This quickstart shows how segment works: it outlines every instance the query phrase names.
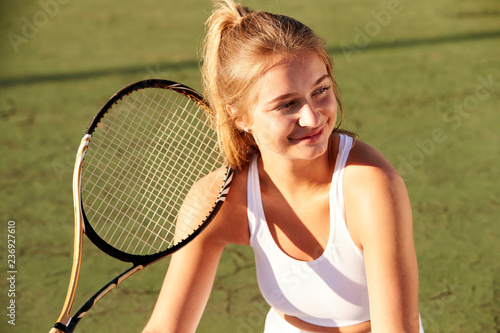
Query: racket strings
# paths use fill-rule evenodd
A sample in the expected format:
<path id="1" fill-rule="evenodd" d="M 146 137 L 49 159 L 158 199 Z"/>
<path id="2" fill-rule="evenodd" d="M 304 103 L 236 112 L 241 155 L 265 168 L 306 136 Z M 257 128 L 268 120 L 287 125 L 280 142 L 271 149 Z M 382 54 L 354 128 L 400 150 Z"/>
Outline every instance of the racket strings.
<path id="1" fill-rule="evenodd" d="M 143 183 L 139 183 L 138 181 L 140 177 L 147 177 L 147 175 L 135 174 L 131 171 L 138 170 L 135 168 L 126 168 L 122 165 L 124 156 L 121 158 L 116 160 L 110 159 L 109 164 L 113 173 L 103 172 L 102 177 L 100 182 L 96 182 L 96 184 L 103 183 L 102 179 L 107 179 L 114 189 L 123 188 L 125 181 L 129 182 L 131 186 L 136 186 L 135 196 L 132 196 L 125 191 L 116 192 L 122 195 L 115 197 L 119 204 L 133 210 L 132 216 L 137 216 L 138 212 L 137 207 L 140 207 L 140 203 L 137 199 L 142 191 L 140 190 L 144 185 Z M 106 216 L 114 216 L 113 211 L 118 209 L 119 205 L 109 206 L 112 207 L 112 211 L 111 215 L 106 215 L 105 213 L 110 214 L 101 208 L 109 202 L 101 199 L 102 193 L 98 193 L 100 194 L 94 198 L 96 199 L 100 199 L 98 208 L 96 206 L 96 212 L 101 212 L 101 218 L 106 222 Z M 114 231 L 113 237 L 116 233 L 117 228 L 113 228 L 113 225 L 109 224 L 105 233 L 100 236 L 106 239 L 110 230 Z M 135 159 L 130 158 L 130 164 L 137 164 L 141 156 L 136 154 Z M 116 216 L 112 221 L 120 226 L 123 219 L 126 215 L 122 214 L 121 217 L 122 220 L 118 220 Z M 109 156 L 109 152 L 104 150 L 102 152 L 100 161 L 102 162 L 103 158 Z M 129 144 L 124 147 L 126 151 L 130 151 L 130 143 L 134 140 L 129 140 Z M 121 126 L 116 126 L 119 130 L 118 132 L 125 130 L 122 122 Z M 136 142 L 136 146 L 142 148 L 140 142 L 140 137 Z M 123 231 L 127 231 L 127 225 L 125 225 L 120 229 Z M 96 220 L 96 226 L 99 226 L 101 220 Z M 114 135 L 112 138 L 116 139 L 116 133 L 110 133 Z M 133 134 L 135 130 L 130 130 L 129 134 Z M 108 144 L 107 146 L 114 149 L 116 148 Z M 114 184 L 111 184 L 110 180 L 114 180 Z M 102 143 L 99 149 L 104 146 Z M 93 208 L 93 203 L 89 205 Z M 103 231 L 101 227 L 98 231 Z M 100 150 L 96 150 L 98 153 Z"/>
<path id="2" fill-rule="evenodd" d="M 118 178 L 108 174 L 104 176 L 111 177 L 115 182 L 113 185 L 114 188 L 119 188 L 123 186 L 123 182 L 127 181 L 136 186 L 140 189 L 145 184 L 137 182 L 140 177 L 148 179 L 148 175 L 138 174 L 136 168 L 125 168 L 119 165 L 114 165 L 115 170 L 122 170 L 123 172 L 122 177 Z M 123 128 L 124 121 L 118 128 L 118 133 L 127 133 L 123 130 L 128 130 L 130 135 L 136 139 L 135 144 L 137 148 L 144 149 L 144 143 L 141 145 L 142 138 L 138 138 L 134 134 L 138 131 L 137 129 Z M 142 191 L 137 190 L 134 197 L 129 196 L 128 198 L 132 199 L 132 202 L 136 202 L 139 196 Z M 137 154 L 134 159 L 130 158 L 130 162 L 133 164 L 139 163 L 137 162 L 142 156 Z M 123 203 L 128 204 L 125 202 L 121 198 L 127 195 L 127 191 L 121 191 L 121 197 L 115 198 Z M 135 140 L 129 140 L 129 144 L 123 148 L 127 151 L 130 151 L 130 144 Z M 107 229 L 116 231 L 118 229 L 113 229 L 111 224 Z M 108 155 L 108 151 L 104 151 L 103 157 Z M 127 224 L 122 229 L 122 231 L 127 230 Z M 113 221 L 120 225 L 121 221 Z M 116 138 L 117 133 L 111 133 L 116 136 L 112 138 Z M 123 162 L 123 157 L 118 161 Z M 107 232 L 102 236 L 107 237 Z M 122 219 L 127 215 L 122 215 Z M 106 203 L 103 200 L 101 204 Z M 137 207 L 134 212 L 137 213 Z M 134 117 L 138 114 L 134 113 Z M 134 208 L 130 204 L 128 206 Z M 144 119 L 141 119 L 143 124 Z M 135 174 L 131 171 L 136 171 Z M 125 112 L 122 109 L 121 112 Z M 134 119 L 137 123 L 137 119 Z"/>
<path id="3" fill-rule="evenodd" d="M 159 169 L 159 165 L 151 161 L 152 158 L 156 159 L 158 156 L 151 154 L 145 157 L 148 159 L 145 161 L 145 165 L 150 165 L 153 167 L 146 170 L 147 175 L 145 175 L 146 179 L 151 179 L 152 183 L 159 177 L 151 170 L 157 170 L 157 172 L 165 171 Z M 143 240 L 143 245 L 150 244 L 149 238 L 143 239 L 144 235 L 146 234 L 146 230 L 150 230 L 150 225 L 155 221 L 154 216 L 147 221 L 150 221 L 143 231 L 142 235 L 138 236 L 139 228 L 133 236 L 140 240 Z M 147 219 L 147 214 L 143 214 L 145 209 L 149 209 L 153 211 L 153 215 L 157 214 L 158 208 L 162 206 L 160 202 L 160 204 L 156 204 L 156 209 L 152 210 L 145 205 L 143 205 L 140 214 L 142 214 L 142 220 L 138 222 L 142 227 Z M 151 192 L 145 192 L 148 194 L 143 198 L 154 203 L 161 200 L 160 195 L 162 194 Z M 161 133 L 161 130 L 154 133 L 153 142 L 162 139 L 158 137 L 157 133 Z M 119 237 L 121 240 L 124 231 L 128 231 L 129 230 L 125 227 Z M 162 227 L 161 225 L 157 224 L 152 227 L 151 229 L 153 233 L 156 226 Z M 151 108 L 151 105 L 155 99 L 151 99 L 148 108 Z M 145 189 L 141 187 L 141 191 L 138 191 L 137 196 L 140 192 L 144 193 Z M 140 105 L 138 110 L 144 109 L 145 105 Z M 125 248 L 125 252 L 129 252 L 129 247 Z M 156 111 L 159 104 L 158 102 L 154 109 Z M 125 245 L 126 238 L 124 238 L 122 245 Z M 136 243 L 135 251 L 139 243 Z M 145 184 L 148 186 L 152 186 L 152 184 Z M 159 187 L 157 183 L 157 186 L 153 186 L 153 188 Z M 156 233 L 159 234 L 161 230 Z"/>
<path id="4" fill-rule="evenodd" d="M 149 219 L 148 227 L 147 225 L 145 230 L 144 230 L 140 239 L 144 239 L 142 251 L 146 245 L 146 244 L 155 243 L 158 238 L 160 233 L 155 231 L 157 227 L 162 227 L 163 226 L 154 223 L 155 219 Z M 168 193 L 168 192 L 163 195 L 166 197 L 177 197 L 182 195 L 183 191 L 178 191 L 178 193 Z M 180 202 L 171 202 L 175 205 L 174 210 L 178 211 L 180 207 Z M 150 230 L 150 225 L 153 225 L 152 231 L 145 239 L 146 230 Z M 161 215 L 159 211 L 160 206 L 157 206 L 153 214 Z M 168 232 L 172 233 L 173 224 L 169 224 Z M 156 133 L 171 133 L 166 127 L 165 131 L 159 131 Z M 174 176 L 174 181 L 179 181 L 178 184 L 183 185 L 182 179 L 177 179 L 176 180 Z M 163 141 L 165 143 L 173 139 L 167 134 L 167 140 Z M 167 177 L 169 180 L 172 176 L 172 173 L 170 172 Z M 190 108 L 196 106 L 192 101 Z M 156 107 L 161 106 L 161 100 L 156 106 Z M 167 172 L 169 169 L 163 169 L 163 172 Z M 186 172 L 183 170 L 178 170 L 184 174 Z M 176 188 L 171 187 L 166 190 L 171 190 Z M 179 126 L 178 122 L 178 118 L 175 126 Z M 155 238 L 152 242 L 151 240 L 152 235 Z M 186 112 L 186 115 L 190 115 L 191 109 L 190 112 Z M 165 144 L 163 144 L 161 148 L 165 148 Z M 158 159 L 158 156 L 154 156 L 155 159 Z M 137 248 L 137 245 L 134 249 L 134 252 Z M 180 142 L 181 146 L 184 143 Z M 177 150 L 179 148 L 173 147 Z M 163 128 L 164 124 L 161 124 Z M 178 166 L 177 162 L 175 166 Z M 186 107 L 184 110 L 187 111 Z M 177 104 L 174 102 L 175 106 Z M 180 96 L 176 96 L 177 98 Z M 173 168 L 169 170 L 173 170 Z"/>
<path id="5" fill-rule="evenodd" d="M 93 135 L 86 153 L 82 181 L 82 192 L 85 212 L 94 229 L 107 243 L 124 252 L 143 255 L 155 253 L 169 248 L 194 231 L 203 220 L 193 224 L 193 218 L 200 216 L 200 206 L 209 214 L 217 199 L 218 193 L 223 184 L 223 178 L 204 176 L 222 167 L 222 160 L 217 149 L 217 138 L 203 109 L 195 102 L 177 93 L 164 89 L 142 89 L 125 97 L 106 114 Z M 202 180 L 209 182 L 217 178 L 216 184 L 200 185 L 207 192 L 202 196 L 185 203 L 185 198 L 195 182 Z"/>

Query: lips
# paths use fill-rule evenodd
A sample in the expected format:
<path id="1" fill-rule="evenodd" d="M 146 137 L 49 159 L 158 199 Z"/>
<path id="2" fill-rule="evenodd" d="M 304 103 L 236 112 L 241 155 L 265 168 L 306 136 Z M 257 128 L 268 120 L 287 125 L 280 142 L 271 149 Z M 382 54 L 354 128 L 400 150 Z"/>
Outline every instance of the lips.
<path id="1" fill-rule="evenodd" d="M 298 141 L 315 142 L 319 140 L 322 136 L 324 131 L 324 127 L 321 127 L 311 131 L 292 139 Z"/>

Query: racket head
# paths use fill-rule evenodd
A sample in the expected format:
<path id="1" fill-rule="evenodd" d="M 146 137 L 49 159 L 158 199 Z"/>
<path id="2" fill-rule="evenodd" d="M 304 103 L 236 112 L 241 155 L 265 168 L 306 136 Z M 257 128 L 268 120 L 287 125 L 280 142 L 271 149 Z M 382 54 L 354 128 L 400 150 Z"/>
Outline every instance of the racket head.
<path id="1" fill-rule="evenodd" d="M 81 170 L 81 213 L 84 223 L 84 232 L 95 245 L 108 254 L 120 260 L 135 263 L 151 263 L 176 251 L 196 237 L 212 220 L 222 205 L 228 192 L 233 172 L 226 164 L 219 148 L 216 130 L 207 112 L 209 108 L 204 98 L 194 90 L 177 82 L 165 80 L 144 80 L 128 85 L 113 95 L 94 118 L 86 132 L 88 141 Z"/>

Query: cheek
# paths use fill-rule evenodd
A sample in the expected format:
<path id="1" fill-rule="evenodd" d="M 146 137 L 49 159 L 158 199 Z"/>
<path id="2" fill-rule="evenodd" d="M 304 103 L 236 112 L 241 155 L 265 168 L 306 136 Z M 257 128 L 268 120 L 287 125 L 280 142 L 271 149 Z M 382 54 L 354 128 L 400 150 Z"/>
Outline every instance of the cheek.
<path id="1" fill-rule="evenodd" d="M 334 98 L 333 105 L 332 115 L 336 120 L 337 115 L 338 107 L 337 101 Z"/>
<path id="2" fill-rule="evenodd" d="M 334 96 L 332 94 L 332 96 L 329 100 L 325 102 L 324 109 L 325 111 L 326 109 L 327 116 L 328 116 L 334 120 L 334 122 L 336 121 L 338 108 L 338 104 Z"/>
<path id="3" fill-rule="evenodd" d="M 270 118 L 260 119 L 254 123 L 254 136 L 258 143 L 262 144 L 266 142 L 273 142 L 277 143 L 277 142 L 285 139 L 289 136 L 293 129 L 293 124 L 291 124 L 289 120 L 285 119 L 268 117 Z"/>

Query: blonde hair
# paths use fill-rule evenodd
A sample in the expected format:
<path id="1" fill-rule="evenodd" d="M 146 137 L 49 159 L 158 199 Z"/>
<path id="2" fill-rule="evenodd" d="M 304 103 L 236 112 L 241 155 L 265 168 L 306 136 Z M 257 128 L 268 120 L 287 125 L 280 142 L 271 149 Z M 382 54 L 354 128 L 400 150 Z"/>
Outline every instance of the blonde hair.
<path id="1" fill-rule="evenodd" d="M 254 11 L 231 0 L 217 0 L 212 14 L 207 21 L 202 60 L 202 70 L 204 93 L 211 107 L 211 115 L 216 123 L 221 147 L 231 167 L 236 170 L 244 168 L 258 149 L 252 135 L 237 127 L 236 120 L 247 115 L 252 103 L 250 99 L 260 77 L 276 60 L 276 56 L 292 56 L 299 51 L 309 50 L 315 52 L 324 62 L 328 73 L 332 81 L 334 93 L 341 112 L 341 123 L 343 114 L 342 104 L 338 87 L 333 77 L 332 62 L 326 50 L 326 45 L 309 27 L 290 17 L 261 11 Z M 236 111 L 233 113 L 228 111 L 227 106 Z"/>

